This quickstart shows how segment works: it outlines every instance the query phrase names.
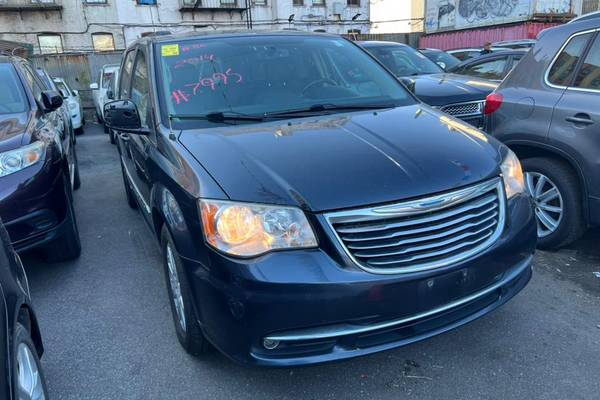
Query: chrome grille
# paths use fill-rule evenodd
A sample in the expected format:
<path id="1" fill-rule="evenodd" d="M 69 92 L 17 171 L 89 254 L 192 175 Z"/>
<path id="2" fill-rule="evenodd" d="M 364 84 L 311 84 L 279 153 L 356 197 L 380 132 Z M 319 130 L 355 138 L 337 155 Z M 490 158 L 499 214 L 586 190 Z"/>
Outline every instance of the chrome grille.
<path id="1" fill-rule="evenodd" d="M 477 101 L 475 102 L 459 103 L 447 105 L 440 108 L 440 110 L 450 115 L 459 117 L 466 116 L 481 115 L 483 111 L 484 103 L 483 101 Z"/>
<path id="2" fill-rule="evenodd" d="M 411 272 L 435 268 L 461 261 L 485 249 L 495 242 L 502 232 L 505 219 L 505 198 L 501 178 L 496 178 L 486 182 L 455 191 L 420 199 L 395 204 L 363 209 L 329 213 L 325 217 L 345 251 L 358 266 L 370 272 L 379 273 L 394 273 Z"/>

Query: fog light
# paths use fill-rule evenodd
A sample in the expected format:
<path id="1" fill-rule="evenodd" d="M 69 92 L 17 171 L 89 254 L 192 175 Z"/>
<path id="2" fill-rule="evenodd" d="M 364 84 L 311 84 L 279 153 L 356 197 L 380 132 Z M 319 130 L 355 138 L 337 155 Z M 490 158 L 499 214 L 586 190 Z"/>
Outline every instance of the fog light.
<path id="1" fill-rule="evenodd" d="M 264 339 L 263 342 L 263 346 L 268 350 L 272 350 L 278 347 L 280 342 L 276 340 Z"/>

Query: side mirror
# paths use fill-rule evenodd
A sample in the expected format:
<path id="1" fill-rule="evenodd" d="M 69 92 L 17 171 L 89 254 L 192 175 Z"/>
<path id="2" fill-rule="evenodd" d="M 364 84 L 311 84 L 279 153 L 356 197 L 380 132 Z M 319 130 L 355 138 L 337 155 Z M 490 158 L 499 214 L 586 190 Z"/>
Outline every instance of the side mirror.
<path id="1" fill-rule="evenodd" d="M 98 83 L 93 83 L 89 85 L 89 88 L 92 90 L 98 90 L 99 88 L 99 87 Z"/>
<path id="2" fill-rule="evenodd" d="M 41 98 L 44 108 L 44 112 L 49 112 L 54 111 L 61 107 L 63 103 L 63 99 L 60 94 L 52 90 L 51 90 L 41 92 Z"/>
<path id="3" fill-rule="evenodd" d="M 131 100 L 116 100 L 108 102 L 104 106 L 104 119 L 108 128 L 127 133 L 143 135 L 149 135 L 149 130 L 141 126 L 141 121 L 137 107 Z"/>
<path id="4" fill-rule="evenodd" d="M 113 100 L 114 100 L 114 93 L 112 89 L 109 89 L 106 94 L 108 99 Z"/>
<path id="5" fill-rule="evenodd" d="M 71 91 L 73 92 L 74 96 L 79 96 L 79 92 L 80 91 L 76 90 Z"/>
<path id="6" fill-rule="evenodd" d="M 445 71 L 447 67 L 446 63 L 442 62 L 443 61 L 439 61 L 435 63 Z"/>
<path id="7" fill-rule="evenodd" d="M 68 97 L 67 93 L 64 91 L 59 89 L 60 93 L 62 98 L 65 99 Z"/>
<path id="8" fill-rule="evenodd" d="M 400 81 L 406 88 L 408 90 L 412 93 L 415 94 L 416 86 L 415 87 L 416 84 L 414 80 L 409 78 L 403 77 L 405 78 L 399 78 Z"/>

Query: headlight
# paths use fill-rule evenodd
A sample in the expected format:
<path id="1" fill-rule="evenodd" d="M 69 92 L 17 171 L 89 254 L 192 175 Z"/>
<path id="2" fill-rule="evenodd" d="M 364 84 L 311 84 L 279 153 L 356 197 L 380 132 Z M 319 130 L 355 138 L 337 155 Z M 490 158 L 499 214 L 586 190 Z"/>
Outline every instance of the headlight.
<path id="1" fill-rule="evenodd" d="M 70 102 L 68 106 L 71 111 L 72 111 L 76 110 L 78 106 L 77 103 L 71 102 Z"/>
<path id="2" fill-rule="evenodd" d="M 260 205 L 255 204 L 213 200 L 200 200 L 200 208 L 202 221 L 207 242 L 215 248 L 230 255 L 246 257 L 255 256 L 266 253 L 273 250 L 284 249 L 308 248 L 317 246 L 317 240 L 303 212 L 299 209 L 291 207 Z"/>
<path id="3" fill-rule="evenodd" d="M 41 160 L 44 154 L 45 144 L 40 141 L 36 141 L 36 142 L 18 149 L 2 153 L 0 153 L 0 177 L 14 173 L 30 166 Z"/>
<path id="4" fill-rule="evenodd" d="M 524 176 L 520 162 L 515 153 L 506 148 L 507 152 L 501 165 L 501 169 L 505 187 L 506 196 L 509 199 L 520 193 L 524 192 L 525 188 Z"/>

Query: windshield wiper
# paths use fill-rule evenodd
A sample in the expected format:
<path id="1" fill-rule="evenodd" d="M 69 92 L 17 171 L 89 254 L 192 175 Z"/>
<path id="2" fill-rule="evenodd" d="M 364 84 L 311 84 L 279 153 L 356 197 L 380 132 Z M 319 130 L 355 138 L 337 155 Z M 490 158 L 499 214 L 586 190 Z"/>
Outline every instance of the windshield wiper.
<path id="1" fill-rule="evenodd" d="M 242 113 L 220 112 L 211 112 L 213 113 L 201 114 L 169 114 L 169 119 L 171 120 L 175 119 L 184 120 L 205 120 L 210 122 L 221 123 L 229 121 L 263 121 L 264 117 L 260 116 L 241 114 Z"/>
<path id="2" fill-rule="evenodd" d="M 297 116 L 303 114 L 312 115 L 316 113 L 335 111 L 345 111 L 368 110 L 392 108 L 397 106 L 394 104 L 365 104 L 347 105 L 325 104 L 316 104 L 306 108 L 289 110 L 278 112 L 265 113 L 264 116 L 268 118 L 271 117 L 283 118 L 289 116 Z"/>

